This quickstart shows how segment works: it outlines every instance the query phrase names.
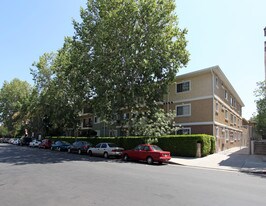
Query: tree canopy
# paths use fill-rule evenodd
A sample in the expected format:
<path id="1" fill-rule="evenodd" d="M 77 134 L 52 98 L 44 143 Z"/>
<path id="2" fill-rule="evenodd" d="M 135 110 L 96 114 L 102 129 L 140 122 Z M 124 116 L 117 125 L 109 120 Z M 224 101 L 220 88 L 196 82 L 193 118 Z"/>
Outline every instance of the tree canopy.
<path id="1" fill-rule="evenodd" d="M 255 117 L 256 125 L 256 129 L 259 134 L 262 135 L 263 138 L 266 138 L 266 87 L 265 80 L 264 82 L 260 82 L 257 84 L 258 88 L 255 92 L 255 96 L 259 99 L 256 100 L 257 110 L 257 116 Z"/>
<path id="2" fill-rule="evenodd" d="M 171 0 L 129 0 L 125 1 L 119 0 L 88 0 L 86 9 L 81 9 L 81 23 L 74 21 L 74 27 L 76 32 L 75 41 L 81 43 L 86 51 L 87 55 L 86 61 L 83 65 L 89 75 L 88 80 L 93 86 L 95 94 L 93 99 L 95 103 L 94 108 L 97 114 L 108 120 L 112 120 L 116 114 L 121 113 L 121 108 L 125 108 L 131 112 L 137 110 L 145 105 L 146 109 L 152 108 L 156 107 L 156 103 L 161 100 L 163 95 L 166 91 L 167 86 L 173 81 L 179 69 L 188 62 L 189 55 L 186 49 L 186 44 L 185 35 L 187 31 L 179 29 L 177 16 L 175 14 L 175 2 Z M 86 84 L 86 78 L 82 80 Z"/>
<path id="3" fill-rule="evenodd" d="M 185 66 L 189 60 L 189 54 L 186 49 L 187 43 L 185 37 L 188 30 L 179 28 L 177 15 L 175 13 L 175 0 L 88 0 L 86 8 L 80 8 L 81 22 L 73 21 L 75 33 L 73 37 L 66 37 L 63 46 L 58 51 L 44 54 L 32 65 L 31 72 L 34 82 L 33 88 L 27 83 L 15 79 L 10 83 L 6 82 L 0 92 L 0 119 L 8 130 L 17 131 L 24 121 L 32 131 L 61 134 L 67 128 L 78 128 L 79 113 L 84 106 L 88 104 L 93 108 L 93 112 L 104 121 L 109 123 L 122 116 L 126 112 L 131 114 L 127 123 L 132 130 L 142 127 L 138 121 L 149 126 L 150 130 L 168 130 L 170 114 L 163 117 L 159 108 L 159 103 L 167 91 L 167 87 L 172 83 L 179 69 Z M 142 115 L 144 111 L 148 114 L 144 119 Z M 151 125 L 156 123 L 156 127 Z"/>

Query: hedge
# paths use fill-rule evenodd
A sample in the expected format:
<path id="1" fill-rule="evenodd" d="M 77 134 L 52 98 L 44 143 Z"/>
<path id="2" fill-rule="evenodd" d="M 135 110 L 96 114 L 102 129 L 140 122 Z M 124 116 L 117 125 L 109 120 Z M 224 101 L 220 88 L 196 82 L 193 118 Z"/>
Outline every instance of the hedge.
<path id="1" fill-rule="evenodd" d="M 72 143 L 76 140 L 82 140 L 87 141 L 95 145 L 101 142 L 108 142 L 115 143 L 121 147 L 127 149 L 131 149 L 138 145 L 138 144 L 142 144 L 150 141 L 154 141 L 154 144 L 158 145 L 164 150 L 170 151 L 172 156 L 178 156 L 195 157 L 197 150 L 197 143 L 201 143 L 201 155 L 206 156 L 215 152 L 215 138 L 212 136 L 204 134 L 196 134 L 194 135 L 172 135 L 157 137 L 145 137 L 139 136 L 117 137 L 99 137 L 95 138 L 81 137 L 51 137 L 51 139 L 56 140 L 63 140 Z"/>

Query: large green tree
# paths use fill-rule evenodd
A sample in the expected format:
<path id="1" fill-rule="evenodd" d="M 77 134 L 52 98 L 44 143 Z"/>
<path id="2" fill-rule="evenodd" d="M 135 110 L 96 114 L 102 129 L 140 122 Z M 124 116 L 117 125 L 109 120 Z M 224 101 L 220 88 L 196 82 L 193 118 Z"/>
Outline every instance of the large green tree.
<path id="1" fill-rule="evenodd" d="M 81 63 L 83 72 L 86 78 L 81 78 L 80 84 L 85 84 L 89 81 L 95 94 L 93 97 L 95 103 L 93 107 L 96 113 L 108 120 L 112 120 L 116 115 L 122 113 L 121 107 L 132 113 L 144 108 L 156 113 L 157 102 L 161 100 L 168 86 L 174 79 L 179 69 L 187 64 L 189 57 L 186 47 L 187 43 L 185 37 L 187 30 L 178 28 L 178 19 L 175 13 L 175 0 L 88 0 L 86 9 L 81 9 L 81 23 L 74 21 L 74 26 L 76 33 L 74 39 L 77 44 L 83 45 L 83 56 L 86 61 L 85 63 Z"/>
<path id="2" fill-rule="evenodd" d="M 256 129 L 259 134 L 262 135 L 263 138 L 266 138 L 266 87 L 265 80 L 264 82 L 260 82 L 257 84 L 258 88 L 255 92 L 255 94 L 258 99 L 256 100 L 257 110 L 257 116 L 255 117 L 256 123 Z"/>
<path id="3" fill-rule="evenodd" d="M 12 136 L 24 134 L 24 129 L 27 129 L 27 126 L 29 118 L 29 110 L 28 110 L 30 102 L 30 96 L 32 91 L 32 87 L 28 82 L 17 79 L 14 79 L 10 82 L 5 81 L 0 91 L 0 120 L 7 129 Z"/>

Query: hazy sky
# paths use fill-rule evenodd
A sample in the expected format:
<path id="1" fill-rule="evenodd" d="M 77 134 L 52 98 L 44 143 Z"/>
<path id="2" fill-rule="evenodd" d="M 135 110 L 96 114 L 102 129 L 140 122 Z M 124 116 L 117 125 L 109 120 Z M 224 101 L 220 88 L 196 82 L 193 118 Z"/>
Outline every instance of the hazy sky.
<path id="1" fill-rule="evenodd" d="M 179 17 L 179 24 L 181 28 L 187 28 L 188 32 L 187 39 L 189 43 L 187 48 L 191 54 L 189 63 L 187 67 L 180 70 L 180 74 L 186 73 L 216 65 L 219 65 L 239 95 L 245 105 L 243 109 L 243 117 L 249 119 L 256 110 L 255 99 L 253 92 L 256 88 L 256 82 L 264 80 L 264 52 L 263 43 L 266 39 L 263 35 L 263 29 L 266 25 L 266 0 L 176 0 L 177 7 L 176 12 Z M 38 61 L 39 56 L 46 52 L 50 52 L 55 51 L 62 47 L 65 36 L 72 36 L 74 32 L 72 24 L 72 18 L 79 20 L 79 14 L 80 6 L 85 6 L 87 0 L 1 0 L 0 9 L 0 57 L 0 88 L 5 80 L 9 82 L 14 78 L 18 78 L 32 83 L 32 78 L 29 69 L 34 61 Z"/>

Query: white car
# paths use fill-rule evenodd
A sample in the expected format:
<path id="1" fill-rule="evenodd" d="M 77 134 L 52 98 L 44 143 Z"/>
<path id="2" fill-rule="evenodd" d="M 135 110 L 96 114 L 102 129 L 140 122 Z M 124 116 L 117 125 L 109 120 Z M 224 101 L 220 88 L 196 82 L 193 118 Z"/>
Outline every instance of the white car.
<path id="1" fill-rule="evenodd" d="M 35 139 L 29 143 L 29 146 L 32 147 L 38 147 L 41 143 L 42 142 Z"/>
<path id="2" fill-rule="evenodd" d="M 19 145 L 21 141 L 18 137 L 17 139 L 15 139 L 12 143 L 12 144 L 17 145 Z"/>
<path id="3" fill-rule="evenodd" d="M 124 149 L 125 148 L 118 147 L 116 144 L 112 143 L 99 143 L 94 147 L 90 147 L 87 151 L 87 153 L 91 156 L 95 155 L 96 156 L 103 156 L 104 158 L 108 158 L 110 156 L 114 156 L 121 157 L 122 153 L 122 152 Z"/>

